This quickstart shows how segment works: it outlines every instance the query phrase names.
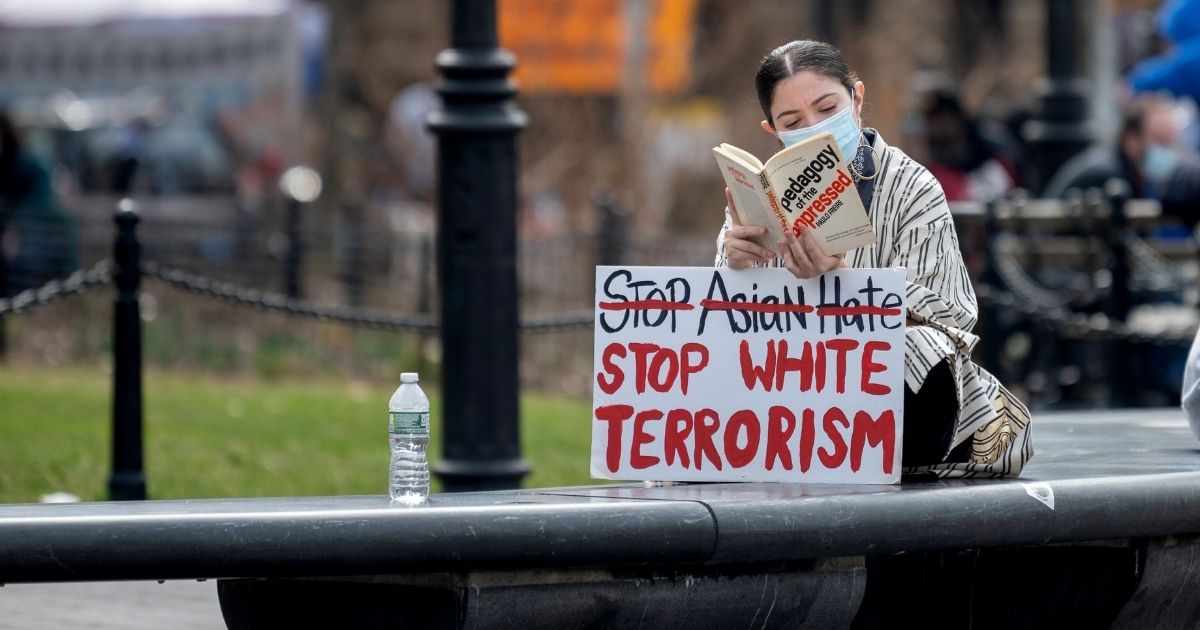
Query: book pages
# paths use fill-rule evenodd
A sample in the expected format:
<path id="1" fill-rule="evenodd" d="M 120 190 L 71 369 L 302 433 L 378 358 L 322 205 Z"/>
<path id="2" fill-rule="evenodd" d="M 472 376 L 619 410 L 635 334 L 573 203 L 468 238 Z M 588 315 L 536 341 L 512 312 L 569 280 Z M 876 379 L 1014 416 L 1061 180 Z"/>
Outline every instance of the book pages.
<path id="1" fill-rule="evenodd" d="M 730 190 L 741 223 L 745 225 L 762 226 L 767 228 L 767 234 L 753 240 L 775 252 L 787 226 L 786 218 L 779 210 L 777 201 L 772 199 L 767 182 L 761 171 L 751 169 L 733 154 L 722 151 L 722 147 L 718 147 L 713 150 L 726 184 Z"/>

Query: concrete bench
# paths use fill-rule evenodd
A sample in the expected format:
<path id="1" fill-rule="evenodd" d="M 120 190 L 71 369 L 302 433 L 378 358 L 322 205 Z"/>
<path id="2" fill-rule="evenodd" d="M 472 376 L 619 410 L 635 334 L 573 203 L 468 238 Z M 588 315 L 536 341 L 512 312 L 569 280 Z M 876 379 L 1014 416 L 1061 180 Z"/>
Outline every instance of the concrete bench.
<path id="1" fill-rule="evenodd" d="M 130 502 L 0 506 L 0 582 L 215 578 L 230 627 L 483 627 L 516 628 L 607 627 L 829 627 L 1094 625 L 1181 627 L 1200 617 L 1200 538 L 1200 448 L 1179 411 L 1042 413 L 1035 418 L 1036 457 L 1020 479 L 1000 481 L 907 480 L 901 486 L 837 486 L 766 484 L 625 485 L 437 495 L 423 508 L 390 507 L 385 496 Z"/>

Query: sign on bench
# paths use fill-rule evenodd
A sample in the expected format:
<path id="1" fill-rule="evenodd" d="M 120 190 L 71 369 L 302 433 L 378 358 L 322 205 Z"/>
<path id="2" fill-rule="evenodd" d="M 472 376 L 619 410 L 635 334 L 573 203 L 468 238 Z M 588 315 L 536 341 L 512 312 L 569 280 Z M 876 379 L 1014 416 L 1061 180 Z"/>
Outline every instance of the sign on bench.
<path id="1" fill-rule="evenodd" d="M 751 269 L 647 267 L 597 267 L 591 473 L 605 479 L 696 481 L 769 481 L 811 483 L 897 483 L 900 475 L 904 390 L 905 272 L 901 268 L 838 270 L 810 280 L 799 280 L 783 269 Z"/>

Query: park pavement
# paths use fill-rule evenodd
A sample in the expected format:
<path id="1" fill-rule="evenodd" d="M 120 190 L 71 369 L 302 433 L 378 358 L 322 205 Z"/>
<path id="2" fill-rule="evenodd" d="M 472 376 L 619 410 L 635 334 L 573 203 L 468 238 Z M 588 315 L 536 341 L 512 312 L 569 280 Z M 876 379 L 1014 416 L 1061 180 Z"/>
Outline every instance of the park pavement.
<path id="1" fill-rule="evenodd" d="M 225 628 L 217 596 L 216 581 L 177 580 L 162 582 L 101 582 L 34 584 L 8 584 L 0 589 L 0 628 L 5 629 L 152 629 L 204 630 Z"/>

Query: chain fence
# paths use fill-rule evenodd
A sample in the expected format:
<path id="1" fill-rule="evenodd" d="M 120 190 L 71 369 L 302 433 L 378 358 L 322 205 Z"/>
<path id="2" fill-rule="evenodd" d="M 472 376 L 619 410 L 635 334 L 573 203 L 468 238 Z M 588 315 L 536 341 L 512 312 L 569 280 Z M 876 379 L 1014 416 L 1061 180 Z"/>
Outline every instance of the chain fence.
<path id="1" fill-rule="evenodd" d="M 1133 302 L 1139 310 L 1123 321 L 1101 311 L 1112 298 L 1114 288 L 1110 272 L 1116 252 L 1100 251 L 1085 268 L 1060 264 L 1036 251 L 1040 243 L 1006 234 L 995 235 L 988 260 L 992 273 L 977 274 L 974 284 L 981 311 L 982 343 L 977 361 L 1006 382 L 1021 387 L 1031 406 L 1084 405 L 1112 399 L 1117 383 L 1104 367 L 1111 364 L 1110 353 L 1137 353 L 1139 360 L 1174 365 L 1193 342 L 1197 325 L 1188 293 L 1196 294 L 1179 259 L 1163 256 L 1157 245 L 1129 232 L 1123 238 L 1129 266 L 1129 288 L 1139 294 Z M 234 307 L 235 311 L 252 310 L 364 330 L 415 333 L 425 340 L 400 352 L 437 352 L 440 326 L 435 281 L 429 265 L 419 268 L 421 289 L 411 290 L 408 277 L 394 279 L 405 296 L 367 307 L 336 304 L 336 293 L 323 286 L 316 299 L 292 298 L 283 293 L 201 273 L 154 257 L 142 262 L 143 289 L 157 287 Z M 520 332 L 540 338 L 523 347 L 525 383 L 535 387 L 582 393 L 590 386 L 581 363 L 587 360 L 595 314 L 591 308 L 592 284 L 580 275 L 594 270 L 594 263 L 575 240 L 556 250 L 541 249 L 523 265 L 540 268 L 542 276 L 521 275 L 522 304 L 545 310 L 544 314 L 521 316 Z M 68 275 L 0 300 L 0 317 L 26 315 L 46 305 L 113 285 L 118 268 L 107 258 Z M 237 365 L 270 370 L 273 357 L 268 346 L 237 346 L 243 341 L 196 337 L 193 344 L 159 356 L 161 361 L 178 361 L 180 357 L 212 357 L 228 344 L 244 354 Z M 1168 391 L 1174 376 L 1134 386 L 1145 392 Z M 622 264 L 680 264 L 664 253 L 664 261 L 635 256 L 622 260 Z M 344 362 L 368 373 L 375 368 L 373 355 L 366 363 Z M 143 302 L 153 320 L 157 302 L 149 292 Z M 428 249 L 411 248 L 413 260 L 428 260 Z M 178 334 L 179 319 L 170 319 L 164 335 Z M 86 332 L 79 348 L 98 349 Z M 271 323 L 264 321 L 266 327 L 253 333 L 269 340 Z M 569 275 L 570 285 L 565 294 L 554 290 Z M 249 271 L 248 282 L 263 282 L 262 276 Z M 1171 396 L 1147 393 L 1161 404 Z M 1052 385 L 1072 370 L 1077 376 Z M 333 346 L 331 357 L 350 346 Z M 417 312 L 396 312 L 410 304 Z M 1176 301 L 1176 310 L 1159 309 Z"/>
<path id="2" fill-rule="evenodd" d="M 143 263 L 142 270 L 146 276 L 185 292 L 259 310 L 315 319 L 321 321 L 379 330 L 426 333 L 438 331 L 439 327 L 436 315 L 416 315 L 400 316 L 373 310 L 315 304 L 307 301 L 196 275 L 180 269 L 162 266 L 152 262 Z M 544 333 L 591 329 L 595 314 L 579 312 L 558 314 L 524 319 L 519 323 L 523 332 Z"/>
<path id="3" fill-rule="evenodd" d="M 439 329 L 436 315 L 396 315 L 375 310 L 323 305 L 203 276 L 152 262 L 145 262 L 140 269 L 144 276 L 181 291 L 206 298 L 264 311 L 369 329 L 402 332 L 431 333 Z M 52 280 L 39 288 L 25 290 L 10 298 L 0 299 L 0 316 L 23 313 L 72 295 L 78 295 L 92 288 L 113 284 L 111 261 L 103 260 L 87 270 L 76 271 L 62 280 Z M 520 323 L 520 330 L 531 333 L 547 333 L 591 329 L 595 315 L 589 311 L 554 314 L 523 319 Z"/>
<path id="4" fill-rule="evenodd" d="M 0 298 L 0 316 L 24 313 L 70 296 L 80 295 L 94 288 L 109 285 L 113 282 L 111 263 L 105 259 L 85 270 L 78 270 L 61 279 L 52 280 L 37 288 L 24 290 L 11 297 Z"/>
<path id="5" fill-rule="evenodd" d="M 982 304 L 1012 310 L 1068 338 L 1164 345 L 1189 345 L 1194 338 L 1195 330 L 1169 330 L 1147 331 L 1110 318 L 1102 313 L 1081 313 L 1065 308 L 1070 301 L 1059 297 L 1060 291 L 1040 286 L 1007 251 L 997 259 L 997 268 L 1010 290 L 977 282 L 976 294 Z M 440 328 L 435 314 L 399 315 L 368 309 L 324 305 L 211 278 L 149 261 L 142 264 L 141 270 L 145 277 L 186 293 L 258 310 L 363 328 L 400 332 L 433 333 Z M 12 297 L 0 299 L 0 316 L 28 312 L 39 307 L 113 282 L 111 261 L 103 260 L 86 270 L 79 270 L 60 280 L 53 280 L 38 288 L 25 290 Z M 519 328 L 526 333 L 548 333 L 590 330 L 594 325 L 594 312 L 575 311 L 523 318 Z"/>
<path id="6" fill-rule="evenodd" d="M 207 298 L 268 312 L 311 318 L 317 320 L 373 329 L 406 332 L 432 332 L 438 329 L 436 318 L 431 315 L 398 316 L 371 310 L 313 304 L 307 301 L 243 286 L 198 275 L 176 268 L 163 266 L 149 261 L 142 264 L 142 271 L 147 278 L 159 281 L 178 290 Z"/>
<path id="7" fill-rule="evenodd" d="M 418 362 L 436 371 L 441 355 L 436 228 L 427 207 L 410 204 L 379 204 L 329 213 L 304 211 L 300 225 L 289 224 L 281 206 L 244 207 L 227 199 L 189 198 L 140 202 L 137 236 L 142 251 L 143 294 L 141 316 L 149 325 L 144 343 L 150 360 L 162 365 L 271 374 L 334 368 L 361 375 L 386 374 L 396 362 Z M 980 306 L 980 341 L 975 360 L 1037 407 L 1109 404 L 1167 404 L 1177 399 L 1181 368 L 1197 327 L 1200 281 L 1196 242 L 1129 204 L 1125 222 L 1110 221 L 1110 201 L 1097 194 L 1073 200 L 1019 200 L 1000 207 L 961 208 L 954 215 Z M 523 387 L 581 394 L 589 392 L 595 268 L 598 264 L 711 266 L 715 236 L 696 231 L 666 239 L 634 230 L 629 214 L 597 209 L 592 223 L 523 231 L 516 252 Z M 52 364 L 93 357 L 109 344 L 105 320 L 92 313 L 108 295 L 93 289 L 114 284 L 112 199 L 96 199 L 70 207 L 70 220 L 9 222 L 5 238 L 9 298 L 0 298 L 0 318 L 10 317 L 8 342 L 0 325 L 0 347 L 17 359 Z M 45 317 L 25 315 L 71 296 L 82 296 L 87 308 L 48 308 Z M 288 317 L 244 317 L 252 311 Z M 317 329 L 308 322 L 336 324 Z"/>
<path id="8" fill-rule="evenodd" d="M 272 373 L 311 364 L 333 365 L 362 374 L 375 374 L 398 357 L 437 364 L 441 352 L 435 235 L 401 221 L 370 230 L 348 231 L 315 216 L 301 237 L 308 254 L 299 276 L 304 282 L 303 297 L 289 297 L 284 280 L 286 244 L 261 220 L 251 220 L 232 212 L 205 223 L 189 218 L 199 206 L 149 208 L 138 235 L 143 254 L 143 319 L 161 324 L 150 328 L 147 345 L 154 360 L 167 365 L 198 365 Z M 978 238 L 963 242 L 980 305 L 982 342 L 976 360 L 1007 383 L 1023 388 L 1031 406 L 1086 405 L 1113 400 L 1121 379 L 1112 373 L 1122 354 L 1135 363 L 1159 366 L 1163 375 L 1139 374 L 1125 381 L 1146 395 L 1138 400 L 1168 402 L 1177 380 L 1173 374 L 1195 335 L 1200 288 L 1194 241 L 1148 240 L 1132 225 L 1115 232 L 1096 212 L 1069 221 L 1030 219 L 1013 229 L 989 230 L 978 217 L 959 229 Z M 531 235 L 522 239 L 517 261 L 519 303 L 529 314 L 521 316 L 523 383 L 536 388 L 583 393 L 591 389 L 587 374 L 594 320 L 592 279 L 597 265 L 711 265 L 713 242 L 702 235 L 665 241 L 631 232 L 614 241 L 599 230 Z M 114 284 L 111 213 L 98 211 L 81 223 L 78 257 L 52 256 L 54 241 L 29 228 L 20 234 L 26 262 L 8 277 L 17 294 L 0 300 L 0 317 L 28 314 L 43 306 Z M 52 362 L 93 355 L 106 344 L 101 320 L 68 310 L 14 324 L 22 355 Z M 236 324 L 250 310 L 365 331 L 411 333 L 418 337 L 387 340 L 330 330 L 317 334 L 300 333 L 293 323 L 257 317 L 249 327 Z M 182 299 L 165 309 L 158 290 L 233 307 L 226 312 L 198 311 Z M 1115 317 L 1117 297 L 1134 309 L 1125 317 Z M 104 260 L 67 275 L 77 260 Z M 226 325 L 240 325 L 235 335 L 228 335 Z"/>

